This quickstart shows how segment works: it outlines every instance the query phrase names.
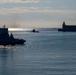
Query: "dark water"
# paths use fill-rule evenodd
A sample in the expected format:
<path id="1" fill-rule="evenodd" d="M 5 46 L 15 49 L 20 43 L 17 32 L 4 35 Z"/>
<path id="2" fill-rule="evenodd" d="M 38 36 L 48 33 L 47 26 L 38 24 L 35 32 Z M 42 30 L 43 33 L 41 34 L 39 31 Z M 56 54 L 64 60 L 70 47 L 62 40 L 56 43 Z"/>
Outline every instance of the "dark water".
<path id="1" fill-rule="evenodd" d="M 11 46 L 4 47 L 0 46 L 0 75 L 76 75 L 76 33 L 74 32 L 66 32 L 68 33 L 59 32 L 56 30 L 47 30 L 49 29 L 41 30 L 40 28 L 40 33 L 21 32 L 13 32 L 14 36 L 17 37 L 22 38 L 27 40 L 25 41 L 27 41 L 25 45 L 21 45 Z"/>

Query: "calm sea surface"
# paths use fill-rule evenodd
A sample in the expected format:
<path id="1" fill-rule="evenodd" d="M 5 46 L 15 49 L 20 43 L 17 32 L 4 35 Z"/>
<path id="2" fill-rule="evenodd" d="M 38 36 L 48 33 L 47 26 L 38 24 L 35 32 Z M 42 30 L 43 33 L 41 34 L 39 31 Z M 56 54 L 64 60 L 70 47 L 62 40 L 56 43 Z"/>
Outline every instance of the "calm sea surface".
<path id="1" fill-rule="evenodd" d="M 76 75 L 76 33 L 74 32 L 58 32 L 57 30 L 45 29 L 39 29 L 40 32 L 39 33 L 23 32 L 13 32 L 14 36 L 14 37 L 19 38 L 25 39 L 27 42 L 26 41 L 25 45 L 21 45 L 9 46 L 4 47 L 0 46 L 0 75 Z"/>

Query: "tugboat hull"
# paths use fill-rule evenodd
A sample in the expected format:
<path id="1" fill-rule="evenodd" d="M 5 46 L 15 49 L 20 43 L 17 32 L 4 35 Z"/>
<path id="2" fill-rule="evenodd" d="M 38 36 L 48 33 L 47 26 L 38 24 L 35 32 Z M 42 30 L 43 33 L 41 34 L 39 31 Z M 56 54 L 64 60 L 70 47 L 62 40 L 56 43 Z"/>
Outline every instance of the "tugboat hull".
<path id="1" fill-rule="evenodd" d="M 0 45 L 12 45 L 21 44 L 25 44 L 23 43 L 27 41 L 26 40 L 20 39 L 16 39 L 14 40 L 4 41 L 0 41 Z"/>

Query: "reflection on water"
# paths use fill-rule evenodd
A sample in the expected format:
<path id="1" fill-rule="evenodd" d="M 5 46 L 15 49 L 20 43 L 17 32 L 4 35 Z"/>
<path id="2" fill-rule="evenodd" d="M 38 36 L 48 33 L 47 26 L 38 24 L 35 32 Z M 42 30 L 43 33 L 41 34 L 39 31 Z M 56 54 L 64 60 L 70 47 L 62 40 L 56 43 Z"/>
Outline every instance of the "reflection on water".
<path id="1" fill-rule="evenodd" d="M 9 75 L 9 71 L 11 68 L 12 66 L 13 68 L 12 64 L 13 64 L 12 60 L 13 62 L 13 51 L 12 51 L 10 46 L 0 46 L 0 71 L 1 75 Z"/>

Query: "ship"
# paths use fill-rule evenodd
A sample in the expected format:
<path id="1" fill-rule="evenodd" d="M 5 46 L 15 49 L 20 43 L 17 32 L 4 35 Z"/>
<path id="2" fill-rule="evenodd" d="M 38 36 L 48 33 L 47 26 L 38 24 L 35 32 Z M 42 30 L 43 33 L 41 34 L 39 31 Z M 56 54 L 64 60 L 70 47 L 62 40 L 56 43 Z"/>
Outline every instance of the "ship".
<path id="1" fill-rule="evenodd" d="M 59 28 L 58 31 L 69 32 L 76 32 L 76 25 L 66 25 L 65 22 L 63 22 L 62 27 L 63 28 Z"/>
<path id="2" fill-rule="evenodd" d="M 27 41 L 26 40 L 17 38 L 14 38 L 14 37 L 12 33 L 9 35 L 8 28 L 5 27 L 5 24 L 3 28 L 0 28 L 0 45 L 5 45 L 3 46 L 10 45 L 23 44 Z"/>

